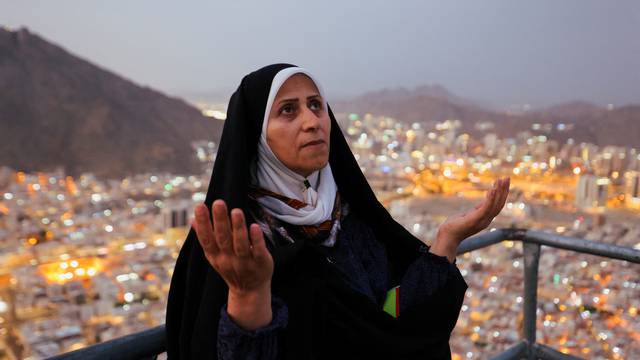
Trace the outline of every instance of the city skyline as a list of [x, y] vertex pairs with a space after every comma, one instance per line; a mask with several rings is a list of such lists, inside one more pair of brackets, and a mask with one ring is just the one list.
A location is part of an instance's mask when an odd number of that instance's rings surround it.
[[[163, 324], [166, 298], [175, 259], [187, 234], [194, 205], [205, 200], [207, 184], [218, 147], [211, 141], [194, 142], [192, 155], [202, 164], [201, 172], [184, 177], [166, 173], [142, 173], [111, 181], [88, 173], [75, 178], [62, 171], [27, 173], [0, 166], [0, 255], [5, 265], [0, 270], [0, 350], [36, 359], [92, 345]], [[480, 140], [460, 132], [460, 121], [449, 120], [430, 126], [403, 123], [385, 116], [349, 114], [336, 115], [354, 155], [377, 197], [399, 223], [429, 245], [444, 218], [479, 201], [495, 177], [511, 176], [511, 192], [505, 207], [484, 234], [497, 230], [525, 229], [570, 241], [582, 239], [623, 248], [634, 253], [640, 252], [638, 216], [640, 209], [640, 155], [637, 149], [555, 141], [542, 126], [518, 133], [515, 138], [499, 138], [489, 127]], [[636, 263], [544, 247], [538, 277], [537, 340], [559, 352], [595, 359], [635, 359], [639, 353], [640, 325], [637, 320], [640, 303]], [[498, 244], [458, 255], [458, 268], [469, 286], [451, 342], [453, 359], [485, 359], [517, 343], [523, 328], [523, 272], [526, 263], [521, 242], [506, 240]]]

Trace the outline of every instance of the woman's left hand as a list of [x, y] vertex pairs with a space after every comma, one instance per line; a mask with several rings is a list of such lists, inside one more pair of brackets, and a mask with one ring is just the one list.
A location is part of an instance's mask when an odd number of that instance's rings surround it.
[[492, 189], [488, 191], [484, 200], [472, 209], [462, 213], [451, 216], [443, 223], [439, 227], [436, 239], [432, 245], [430, 251], [435, 254], [442, 256], [447, 256], [451, 262], [455, 257], [458, 246], [463, 240], [487, 228], [495, 217], [500, 213], [507, 199], [509, 193], [510, 177], [503, 179], [499, 179], [494, 182]]

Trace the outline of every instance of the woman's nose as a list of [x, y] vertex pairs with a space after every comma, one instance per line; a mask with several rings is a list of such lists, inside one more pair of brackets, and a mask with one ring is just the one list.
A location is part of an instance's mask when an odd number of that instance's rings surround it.
[[319, 128], [320, 123], [320, 119], [314, 112], [309, 109], [305, 107], [302, 114], [303, 128], [303, 130], [310, 131]]

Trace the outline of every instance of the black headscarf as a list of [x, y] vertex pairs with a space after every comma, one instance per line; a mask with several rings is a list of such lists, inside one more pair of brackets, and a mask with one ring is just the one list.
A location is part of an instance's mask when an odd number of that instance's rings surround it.
[[[301, 240], [272, 250], [275, 268], [272, 283], [272, 293], [282, 298], [289, 308], [289, 323], [281, 335], [280, 354], [283, 359], [307, 359], [353, 357], [430, 358], [450, 358], [448, 339], [457, 319], [467, 285], [461, 276], [452, 279], [437, 293], [394, 319], [366, 297], [349, 288], [326, 260], [322, 247]], [[228, 289], [224, 281], [206, 260], [194, 229], [191, 228], [179, 254], [171, 281], [166, 318], [169, 359], [217, 359], [217, 332], [221, 307], [227, 302]], [[248, 210], [248, 192], [250, 163], [257, 155], [257, 147], [267, 100], [273, 78], [281, 70], [296, 65], [286, 64], [272, 64], [246, 75], [231, 98], [205, 202], [209, 210], [214, 200], [223, 198], [229, 209], [240, 208], [244, 210], [248, 224], [255, 221]], [[392, 273], [403, 274], [411, 262], [428, 249], [420, 241], [394, 220], [377, 199], [350, 150], [332, 111], [327, 107], [331, 121], [329, 162], [341, 197], [359, 217], [374, 230], [376, 237], [386, 248]]]

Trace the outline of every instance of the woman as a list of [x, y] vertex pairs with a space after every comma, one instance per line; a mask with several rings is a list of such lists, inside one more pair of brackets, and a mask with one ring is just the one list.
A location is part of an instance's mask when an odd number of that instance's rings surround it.
[[457, 319], [467, 285], [455, 265], [456, 248], [463, 239], [487, 227], [502, 208], [508, 195], [509, 179], [496, 181], [484, 201], [470, 211], [450, 218], [442, 224], [431, 247], [426, 246], [395, 221], [376, 199], [343, 137], [320, 84], [308, 71], [290, 64], [274, 64], [248, 74], [232, 96], [205, 203], [196, 208], [194, 222], [178, 258], [172, 279], [167, 311], [168, 358], [199, 359], [255, 358], [266, 359], [385, 358], [450, 359], [449, 337]]

